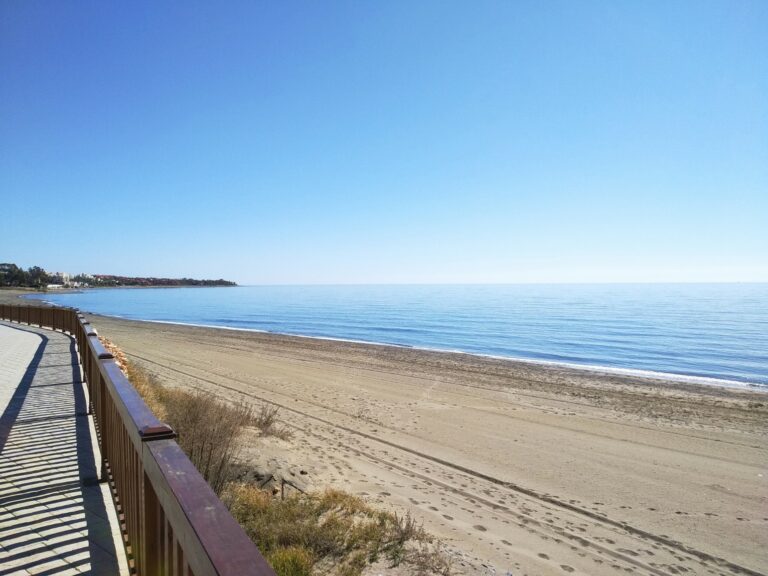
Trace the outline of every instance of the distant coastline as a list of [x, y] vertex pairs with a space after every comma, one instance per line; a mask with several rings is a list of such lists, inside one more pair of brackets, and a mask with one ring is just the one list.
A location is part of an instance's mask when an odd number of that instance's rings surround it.
[[238, 285], [235, 282], [222, 279], [167, 278], [149, 277], [131, 277], [111, 275], [92, 275], [92, 281], [87, 287], [93, 288], [110, 287], [224, 287], [234, 287]]
[[0, 263], [0, 288], [36, 289], [42, 291], [49, 289], [59, 290], [71, 288], [118, 287], [185, 287], [194, 286], [217, 287], [232, 287], [237, 286], [237, 282], [221, 279], [199, 279], [186, 277], [180, 278], [152, 277], [137, 277], [106, 274], [88, 274], [82, 273], [74, 275], [67, 272], [50, 272], [39, 266], [32, 266], [26, 270], [13, 263]]

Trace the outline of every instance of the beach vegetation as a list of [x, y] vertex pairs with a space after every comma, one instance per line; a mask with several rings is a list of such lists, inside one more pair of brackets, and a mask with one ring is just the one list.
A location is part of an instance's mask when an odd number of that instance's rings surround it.
[[307, 548], [300, 546], [293, 546], [285, 548], [279, 548], [266, 555], [266, 558], [277, 574], [281, 576], [311, 576], [314, 562], [312, 554]]
[[201, 474], [216, 493], [220, 495], [226, 484], [232, 479], [239, 440], [245, 429], [253, 420], [252, 409], [244, 403], [230, 404], [219, 401], [210, 392], [196, 391], [191, 392], [179, 389], [161, 388], [160, 399], [165, 408], [165, 419], [178, 434], [177, 441]]
[[[359, 576], [367, 565], [382, 561], [390, 566], [407, 565], [419, 573], [450, 574], [450, 564], [437, 543], [410, 514], [402, 515], [374, 508], [358, 497], [339, 490], [294, 494], [282, 499], [251, 485], [230, 483], [222, 498], [232, 513], [280, 575], [319, 573], [330, 573], [342, 576]], [[307, 560], [311, 563], [311, 572], [301, 572], [308, 567]]]
[[[101, 338], [102, 343], [113, 355], [116, 361], [147, 405], [158, 418], [168, 423], [177, 432], [177, 442], [215, 492], [220, 495], [226, 485], [235, 475], [238, 443], [246, 427], [254, 424], [256, 420], [251, 407], [243, 403], [233, 404], [221, 401], [211, 393], [199, 390], [188, 390], [163, 386], [154, 375], [127, 359], [121, 350], [108, 340]], [[276, 414], [272, 418], [271, 425], [277, 429]]]

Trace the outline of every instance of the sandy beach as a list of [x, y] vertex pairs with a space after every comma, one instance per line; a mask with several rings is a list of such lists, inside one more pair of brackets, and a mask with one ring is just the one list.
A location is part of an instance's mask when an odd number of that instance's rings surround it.
[[756, 574], [768, 572], [768, 395], [752, 391], [666, 382], [472, 356], [247, 332], [130, 321], [93, 315], [92, 323], [132, 359], [169, 385], [208, 389], [229, 399], [279, 406], [281, 421], [294, 433], [290, 440], [250, 438], [243, 457], [256, 464], [281, 469], [307, 488], [340, 487], [397, 511], [409, 510], [450, 547], [458, 573], [543, 574]]

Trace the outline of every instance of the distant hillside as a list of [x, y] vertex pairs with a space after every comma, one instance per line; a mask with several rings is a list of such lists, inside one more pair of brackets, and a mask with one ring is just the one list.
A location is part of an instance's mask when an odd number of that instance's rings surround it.
[[218, 280], [183, 278], [179, 279], [167, 278], [143, 277], [130, 277], [110, 275], [93, 275], [90, 281], [86, 280], [87, 283], [92, 286], [238, 286], [235, 282], [219, 279]]
[[28, 287], [43, 289], [49, 286], [78, 288], [83, 287], [146, 286], [237, 286], [235, 282], [220, 279], [214, 280], [206, 279], [178, 278], [131, 277], [112, 275], [98, 275], [85, 274], [71, 275], [65, 272], [48, 272], [41, 267], [35, 266], [25, 270], [12, 263], [0, 263], [0, 287]]

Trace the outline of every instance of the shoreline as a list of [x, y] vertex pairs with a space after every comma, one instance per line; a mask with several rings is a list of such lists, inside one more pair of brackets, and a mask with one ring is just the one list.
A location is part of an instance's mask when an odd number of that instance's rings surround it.
[[[152, 324], [160, 324], [260, 334], [314, 340], [355, 344], [364, 346], [385, 347], [445, 354], [463, 355], [476, 358], [484, 358], [518, 364], [568, 369], [584, 372], [590, 374], [624, 376], [658, 382], [662, 381], [677, 384], [736, 389], [768, 394], [768, 384], [754, 382], [733, 380], [703, 376], [673, 373], [640, 369], [584, 364], [488, 354], [458, 350], [436, 348], [421, 346], [369, 341], [337, 337], [298, 334], [249, 328], [160, 320], [129, 318], [117, 315], [98, 314], [87, 312], [91, 316]], [[58, 305], [49, 302], [53, 307]]]
[[408, 349], [445, 354], [455, 354], [510, 362], [520, 364], [531, 364], [539, 366], [549, 366], [583, 371], [595, 374], [618, 375], [654, 380], [658, 380], [699, 385], [752, 390], [768, 393], [768, 384], [711, 377], [631, 368], [616, 367], [520, 357], [498, 355], [452, 349], [435, 348], [426, 346], [409, 345], [361, 340], [347, 338], [288, 333], [257, 329], [171, 321], [135, 319], [112, 315], [93, 315], [133, 321], [238, 331], [321, 340]]
[[[130, 318], [117, 315], [92, 313], [96, 316], [131, 321], [247, 332], [335, 342], [345, 342], [363, 345], [409, 349], [448, 354], [455, 354], [537, 366], [570, 369], [587, 373], [623, 376], [657, 382], [664, 381], [671, 385], [676, 384], [714, 387], [752, 391], [759, 393], [768, 393], [768, 383], [743, 380], [738, 380], [693, 374], [687, 374], [644, 369], [572, 362], [490, 354], [453, 349], [446, 349], [433, 347], [361, 340], [349, 338], [312, 335], [219, 325], [177, 321]], [[127, 287], [109, 287], [89, 288], [88, 290], [103, 290], [126, 288], [134, 289], [173, 288], [210, 288], [203, 286], [131, 286]], [[25, 301], [36, 300], [53, 307], [61, 305], [30, 294], [18, 294], [18, 298]], [[65, 293], [81, 293], [83, 289], [71, 289]]]
[[[92, 291], [106, 290], [135, 289], [166, 289], [189, 288], [233, 288], [240, 287], [239, 285], [231, 286], [224, 285], [220, 286], [188, 285], [160, 285], [154, 286], [132, 285], [124, 286], [98, 286], [63, 288], [57, 288], [49, 290], [40, 290], [29, 288], [32, 293], [18, 294], [19, 298], [31, 297], [36, 300], [35, 294], [65, 294], [84, 293]], [[14, 288], [6, 287], [7, 290], [21, 290], [15, 286]]]

